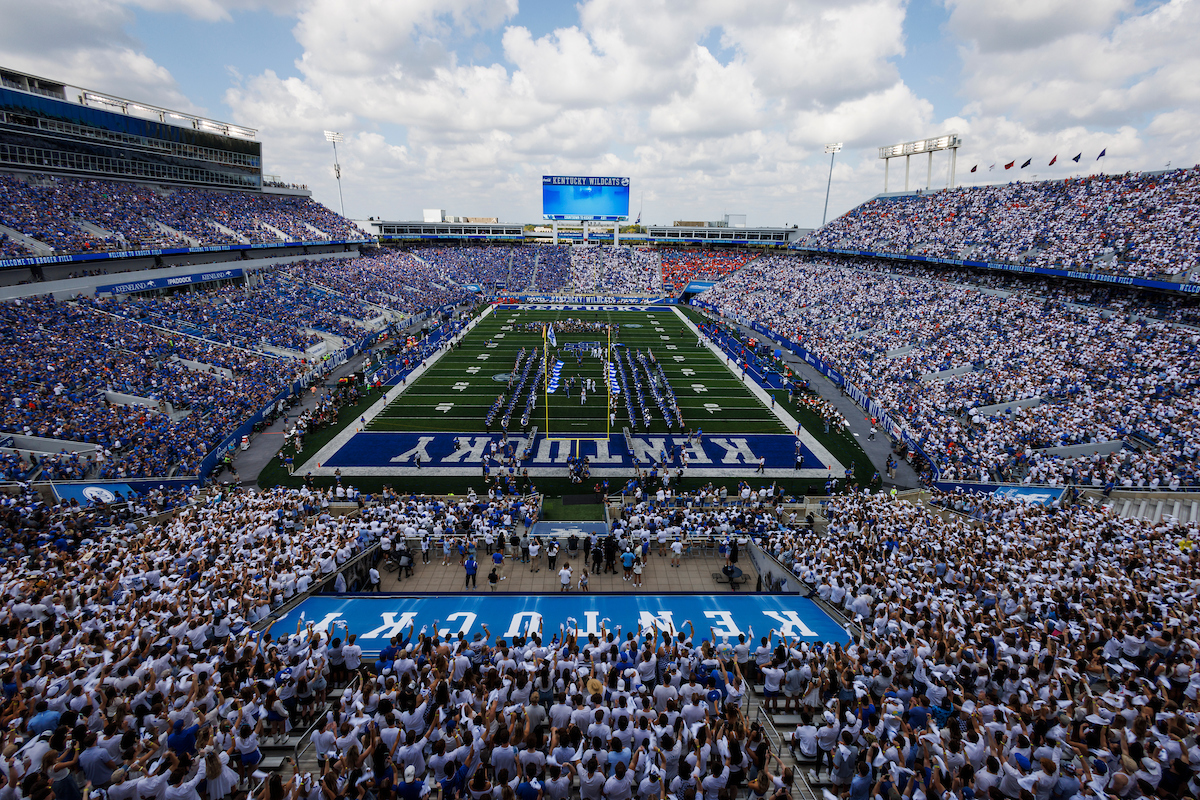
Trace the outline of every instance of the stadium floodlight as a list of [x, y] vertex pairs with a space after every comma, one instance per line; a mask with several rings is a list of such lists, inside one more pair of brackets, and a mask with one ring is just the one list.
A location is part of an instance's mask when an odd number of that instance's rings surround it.
[[342, 217], [345, 217], [344, 202], [340, 180], [341, 176], [340, 171], [340, 165], [338, 160], [336, 143], [344, 141], [343, 135], [339, 132], [325, 130], [324, 135], [327, 141], [331, 143], [333, 147], [335, 159], [335, 176], [337, 181], [339, 192], [339, 199]]
[[948, 184], [948, 188], [954, 188], [957, 150], [962, 145], [962, 139], [956, 132], [935, 137], [902, 143], [879, 148], [879, 158], [885, 160], [885, 178], [884, 193], [888, 192], [888, 183], [890, 159], [903, 156], [906, 160], [905, 181], [905, 192], [909, 187], [910, 161], [913, 154], [928, 153], [927, 190], [931, 185], [933, 152], [949, 149], [951, 156], [951, 160]]
[[826, 221], [830, 192], [832, 172], [834, 161], [836, 153], [841, 151], [843, 144], [842, 142], [826, 144], [824, 153], [831, 155], [829, 175], [827, 182], [827, 192], [822, 221], [822, 227]]

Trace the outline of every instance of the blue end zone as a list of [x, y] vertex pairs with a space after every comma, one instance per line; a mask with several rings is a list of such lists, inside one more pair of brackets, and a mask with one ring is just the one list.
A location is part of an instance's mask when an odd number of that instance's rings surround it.
[[393, 636], [406, 635], [411, 624], [418, 633], [427, 625], [430, 635], [437, 620], [441, 636], [462, 633], [470, 639], [487, 625], [494, 639], [523, 634], [541, 622], [547, 640], [573, 617], [582, 634], [599, 631], [602, 620], [609, 631], [621, 624], [624, 631], [636, 631], [638, 625], [687, 629], [686, 620], [692, 620], [697, 642], [711, 637], [710, 626], [718, 636], [729, 635], [732, 642], [753, 627], [757, 638], [774, 629], [795, 640], [849, 643], [849, 634], [810, 600], [795, 595], [753, 594], [570, 594], [525, 595], [482, 592], [448, 596], [321, 596], [308, 599], [276, 622], [278, 631], [293, 630], [300, 615], [324, 629], [347, 624], [366, 654], [375, 655]]
[[[661, 461], [665, 451], [670, 468], [679, 465], [678, 450], [682, 447], [688, 455], [688, 473], [696, 474], [697, 470], [716, 469], [725, 474], [750, 475], [757, 470], [759, 457], [765, 458], [765, 469], [793, 471], [798, 444], [804, 456], [804, 469], [824, 472], [826, 467], [812, 451], [795, 437], [787, 434], [745, 434], [741, 435], [705, 435], [701, 443], [689, 445], [686, 436], [652, 435], [631, 437], [632, 455], [623, 436], [616, 435], [596, 440], [552, 440], [540, 435], [530, 449], [528, 437], [509, 435], [509, 444], [515, 454], [529, 449], [529, 457], [521, 466], [565, 468], [569, 456], [588, 456], [594, 475], [603, 475], [606, 467], [628, 474], [636, 463], [646, 466], [652, 461]], [[422, 468], [454, 468], [463, 474], [479, 475], [486, 460], [491, 465], [491, 443], [502, 439], [499, 434], [481, 435], [428, 432], [359, 432], [323, 464], [324, 468], [365, 468], [415, 467], [419, 456]], [[454, 440], [457, 436], [461, 447], [455, 451]]]

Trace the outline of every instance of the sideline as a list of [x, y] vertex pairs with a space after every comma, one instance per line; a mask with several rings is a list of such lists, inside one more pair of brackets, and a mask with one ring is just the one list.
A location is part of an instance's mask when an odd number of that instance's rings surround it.
[[[303, 464], [294, 469], [294, 473], [311, 473], [315, 476], [333, 475], [333, 470], [316, 466], [326, 462], [357, 434], [363, 431], [365, 424], [370, 422], [412, 386], [447, 353], [451, 352], [452, 347], [444, 347], [425, 359], [422, 365], [414, 369], [407, 377], [405, 383], [393, 387], [364, 413], [362, 420], [349, 424]], [[489, 304], [482, 314], [472, 320], [447, 343], [452, 345], [464, 337], [493, 312], [495, 306]]]
[[674, 305], [670, 308], [676, 315], [695, 335], [701, 339], [721, 364], [751, 392], [785, 427], [789, 435], [800, 439], [807, 448], [821, 460], [823, 469], [832, 467], [835, 473], [833, 477], [841, 479], [846, 468], [806, 429], [802, 429], [798, 437], [796, 433], [799, 422], [778, 403], [772, 408], [771, 395], [751, 379], [742, 377], [739, 371], [730, 367], [729, 356], [709, 339], [703, 335], [695, 324]]

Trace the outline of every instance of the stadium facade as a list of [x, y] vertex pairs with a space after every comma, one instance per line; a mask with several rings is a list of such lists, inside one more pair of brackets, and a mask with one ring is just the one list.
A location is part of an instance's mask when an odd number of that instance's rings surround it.
[[218, 188], [262, 189], [262, 147], [255, 130], [141, 103], [4, 69], [0, 71], [0, 166], [23, 170]]

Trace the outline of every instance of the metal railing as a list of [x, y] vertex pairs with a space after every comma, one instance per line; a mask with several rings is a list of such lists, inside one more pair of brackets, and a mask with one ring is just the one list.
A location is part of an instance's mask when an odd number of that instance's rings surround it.
[[[334, 701], [329, 701], [325, 712], [312, 721], [309, 725], [300, 735], [300, 739], [293, 748], [292, 759], [295, 764], [299, 765], [301, 758], [306, 751], [313, 746], [311, 735], [316, 728], [326, 722], [329, 708], [333, 706]], [[353, 693], [362, 684], [363, 676], [362, 671], [357, 671], [343, 689], [338, 701], [348, 693]], [[318, 758], [322, 754], [317, 754]]]

